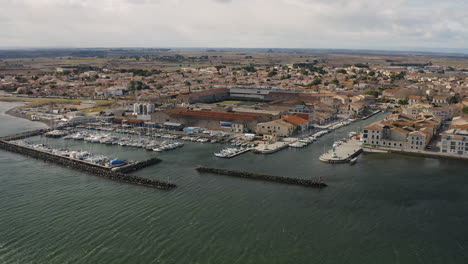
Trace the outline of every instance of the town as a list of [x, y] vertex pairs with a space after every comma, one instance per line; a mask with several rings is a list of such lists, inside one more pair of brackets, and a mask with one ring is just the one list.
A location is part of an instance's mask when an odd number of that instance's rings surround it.
[[[380, 112], [386, 112], [384, 119], [362, 128], [359, 147], [368, 152], [390, 152], [426, 155], [437, 157], [468, 157], [468, 71], [462, 59], [453, 59], [446, 64], [434, 62], [441, 59], [421, 56], [386, 57], [373, 55], [362, 61], [361, 56], [296, 54], [269, 51], [265, 53], [247, 53], [199, 52], [190, 56], [168, 50], [157, 50], [153, 55], [102, 58], [98, 57], [80, 57], [13, 59], [0, 60], [0, 95], [2, 100], [27, 101], [26, 105], [10, 110], [9, 114], [46, 123], [55, 128], [69, 126], [139, 133], [143, 131], [152, 136], [157, 132], [188, 140], [203, 142], [231, 142], [238, 148], [228, 148], [216, 153], [216, 157], [233, 157], [250, 150], [260, 153], [272, 153], [287, 147], [303, 147], [313, 142], [322, 134], [360, 119], [365, 119]], [[165, 142], [151, 143], [147, 148], [164, 150], [182, 146], [181, 142]]]

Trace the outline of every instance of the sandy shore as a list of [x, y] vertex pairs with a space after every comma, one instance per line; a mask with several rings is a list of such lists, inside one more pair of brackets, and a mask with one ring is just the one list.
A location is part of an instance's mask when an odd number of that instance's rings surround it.
[[[26, 103], [17, 102], [19, 103], [14, 102], [16, 103], [7, 102], [10, 104], [12, 104], [12, 108], [11, 108], [6, 111], [5, 110], [5, 114], [15, 117], [30, 120], [31, 122], [31, 117], [30, 115], [26, 115], [19, 112], [18, 109], [24, 106], [25, 104]], [[52, 127], [53, 125], [53, 121], [44, 119], [41, 119], [36, 121], [43, 123], [49, 127]]]

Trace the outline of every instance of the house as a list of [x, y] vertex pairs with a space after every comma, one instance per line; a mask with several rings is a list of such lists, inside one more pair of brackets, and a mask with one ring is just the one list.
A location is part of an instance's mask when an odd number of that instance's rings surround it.
[[390, 99], [394, 100], [396, 99], [396, 95], [398, 91], [397, 89], [387, 89], [382, 92], [382, 97], [386, 99]]
[[366, 109], [367, 109], [368, 105], [368, 103], [361, 101], [357, 101], [359, 102], [351, 102], [349, 105], [349, 109], [350, 113], [355, 115], [359, 115], [363, 114]]
[[309, 128], [309, 120], [307, 119], [302, 118], [298, 116], [286, 116], [282, 118], [282, 119], [287, 122], [290, 123], [299, 128], [300, 131], [303, 132], [307, 131]]
[[468, 130], [468, 117], [457, 116], [459, 117], [454, 117], [451, 122], [450, 128], [459, 129], [461, 129]]
[[270, 122], [260, 123], [257, 124], [256, 133], [260, 135], [267, 135], [283, 137], [291, 136], [294, 133], [295, 127], [294, 125], [287, 122], [283, 120], [279, 119], [280, 120], [275, 120]]
[[446, 96], [434, 96], [432, 102], [433, 103], [437, 105], [441, 105], [448, 104], [448, 97]]
[[423, 98], [422, 96], [409, 96], [408, 98], [408, 102], [410, 105], [417, 104], [422, 102]]
[[444, 107], [435, 107], [427, 110], [427, 112], [429, 112], [438, 117], [442, 120], [448, 120], [452, 118], [454, 110], [450, 106], [446, 106]]

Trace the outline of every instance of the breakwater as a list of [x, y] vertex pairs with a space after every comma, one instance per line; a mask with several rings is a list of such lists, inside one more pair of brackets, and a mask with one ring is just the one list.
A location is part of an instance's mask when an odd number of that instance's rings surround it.
[[0, 140], [6, 141], [17, 140], [35, 136], [41, 135], [47, 132], [51, 131], [51, 129], [49, 128], [47, 129], [42, 129], [26, 132], [16, 134], [0, 138]]
[[152, 158], [150, 159], [133, 163], [119, 167], [118, 167], [111, 170], [122, 173], [130, 173], [147, 167], [153, 165], [157, 164], [162, 161], [158, 158]]
[[166, 190], [178, 187], [174, 184], [163, 181], [143, 178], [127, 174], [122, 172], [136, 171], [135, 170], [157, 163], [159, 161], [152, 159], [145, 162], [135, 163], [133, 167], [130, 166], [122, 171], [117, 171], [94, 164], [73, 159], [44, 152], [10, 143], [0, 139], [0, 149], [16, 153], [33, 158], [65, 167], [77, 170], [112, 180], [127, 183], [162, 189]]
[[267, 181], [279, 183], [298, 185], [309, 187], [313, 187], [320, 188], [328, 186], [321, 181], [316, 181], [301, 179], [286, 177], [276, 176], [247, 172], [231, 170], [212, 168], [200, 166], [195, 169], [200, 172], [231, 176], [236, 177], [251, 179]]

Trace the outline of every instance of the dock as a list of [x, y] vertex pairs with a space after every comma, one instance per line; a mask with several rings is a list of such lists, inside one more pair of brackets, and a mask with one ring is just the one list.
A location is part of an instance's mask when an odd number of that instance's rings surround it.
[[336, 164], [341, 163], [345, 163], [350, 162], [350, 160], [359, 155], [363, 151], [362, 147], [362, 143], [358, 139], [352, 138], [333, 149], [330, 150], [324, 154], [319, 157], [319, 160], [326, 163]]
[[56, 164], [65, 167], [95, 175], [101, 177], [116, 181], [161, 189], [168, 190], [177, 187], [175, 184], [153, 179], [147, 179], [140, 177], [127, 174], [127, 172], [132, 172], [156, 163], [160, 162], [160, 159], [155, 158], [140, 162], [133, 163], [120, 168], [114, 169], [83, 161], [38, 150], [24, 146], [21, 146], [4, 140], [0, 140], [0, 149], [30, 157], [47, 162]]
[[373, 112], [369, 115], [362, 118], [362, 120], [365, 120], [383, 111], [381, 110], [377, 110]]
[[288, 147], [290, 143], [291, 142], [274, 142], [276, 143], [267, 144], [269, 143], [263, 144], [261, 144], [254, 148], [254, 152], [256, 153], [265, 154], [269, 154], [274, 153]]
[[196, 170], [203, 173], [209, 173], [213, 174], [230, 176], [249, 179], [266, 181], [286, 184], [299, 185], [307, 187], [322, 188], [328, 185], [321, 181], [315, 181], [311, 180], [301, 179], [287, 177], [275, 176], [241, 171], [231, 170], [212, 168], [202, 166], [198, 166]]

